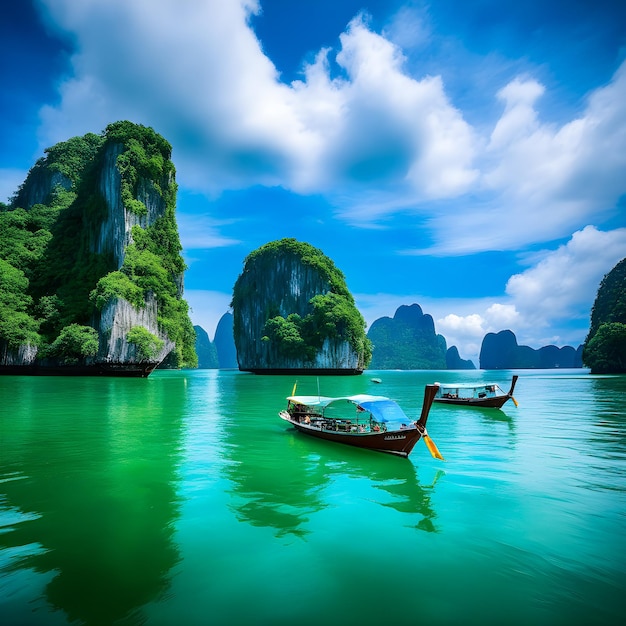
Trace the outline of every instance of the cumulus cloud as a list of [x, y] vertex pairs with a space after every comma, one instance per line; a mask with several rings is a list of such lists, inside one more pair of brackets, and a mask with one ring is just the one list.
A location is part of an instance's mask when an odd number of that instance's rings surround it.
[[438, 242], [430, 252], [461, 254], [490, 249], [515, 249], [536, 241], [547, 241], [565, 236], [600, 216], [615, 213], [618, 200], [626, 191], [626, 111], [620, 103], [626, 99], [626, 61], [620, 67], [609, 84], [591, 93], [582, 116], [560, 126], [541, 122], [534, 105], [545, 89], [533, 79], [515, 79], [497, 93], [504, 106], [504, 112], [496, 124], [480, 160], [481, 177], [479, 202], [470, 201], [465, 209], [451, 221], [448, 215], [432, 220]]
[[603, 232], [592, 226], [587, 226], [583, 230], [575, 232], [568, 242], [554, 251], [546, 254], [538, 263], [524, 272], [510, 277], [506, 287], [506, 292], [514, 301], [516, 309], [522, 314], [528, 325], [547, 325], [550, 320], [555, 320], [566, 316], [587, 319], [590, 313], [589, 303], [593, 301], [602, 278], [609, 271], [626, 255], [626, 228]]
[[626, 254], [626, 228], [603, 232], [592, 226], [588, 226], [574, 234], [568, 242], [555, 250], [539, 252], [528, 269], [511, 277], [506, 284], [506, 297], [497, 301], [484, 299], [459, 303], [467, 311], [461, 314], [453, 302], [446, 303], [453, 311], [435, 319], [437, 331], [445, 336], [449, 345], [458, 345], [461, 354], [477, 357], [482, 339], [486, 333], [512, 329], [520, 344], [538, 347], [551, 344], [576, 346], [583, 341], [588, 329], [590, 312], [601, 280]]
[[249, 0], [128, 1], [124, 0], [42, 0], [53, 26], [74, 38], [73, 75], [60, 84], [60, 104], [42, 108], [41, 148], [73, 135], [99, 131], [115, 119], [129, 119], [154, 127], [172, 142], [181, 185], [207, 194], [256, 185], [279, 185], [299, 193], [325, 193], [336, 208], [338, 217], [355, 226], [378, 226], [399, 211], [415, 215], [415, 226], [431, 228], [432, 246], [415, 253], [464, 254], [493, 249], [516, 249], [529, 243], [559, 239], [593, 221], [592, 216], [615, 211], [615, 202], [626, 190], [626, 108], [626, 62], [609, 83], [589, 95], [581, 117], [559, 124], [542, 122], [536, 106], [546, 88], [531, 76], [516, 77], [494, 94], [504, 107], [489, 136], [482, 136], [451, 101], [441, 76], [409, 73], [401, 45], [408, 31], [419, 34], [418, 44], [433, 36], [423, 15], [402, 11], [383, 34], [374, 33], [363, 16], [356, 16], [341, 35], [338, 50], [321, 49], [315, 61], [303, 69], [303, 80], [284, 85], [272, 61], [266, 56], [250, 24], [250, 14], [259, 11], [260, 3]]
[[50, 17], [61, 30], [74, 34], [77, 43], [72, 62], [74, 75], [60, 86], [61, 104], [42, 109], [42, 142], [47, 145], [75, 134], [102, 129], [112, 118], [128, 118], [154, 126], [173, 142], [182, 182], [205, 191], [262, 184], [280, 184], [298, 191], [363, 195], [366, 187], [383, 194], [391, 185], [399, 186], [405, 195], [403, 202], [454, 196], [467, 190], [478, 174], [472, 167], [473, 145], [472, 130], [448, 100], [440, 77], [428, 76], [418, 81], [404, 72], [401, 48], [369, 29], [362, 17], [356, 17], [340, 37], [341, 47], [334, 60], [343, 71], [343, 77], [331, 79], [326, 50], [320, 52], [315, 63], [304, 70], [305, 80], [288, 85], [281, 83], [274, 65], [264, 54], [246, 18], [256, 5], [244, 2], [165, 0], [157, 4], [143, 0], [135, 2], [91, 0], [83, 3], [59, 0], [47, 3]]
[[218, 189], [257, 183], [274, 184], [282, 180], [292, 143], [298, 136], [297, 120], [289, 105], [288, 87], [279, 83], [276, 68], [262, 52], [258, 41], [248, 24], [248, 17], [258, 4], [245, 1], [191, 0], [181, 3], [176, 0], [126, 2], [122, 0], [89, 0], [79, 3], [68, 0], [47, 3], [50, 18], [60, 28], [76, 37], [76, 52], [72, 59], [74, 76], [61, 85], [62, 103], [42, 109], [42, 141], [48, 144], [75, 134], [100, 130], [113, 119], [129, 119], [152, 126], [170, 139], [177, 154], [177, 162], [182, 181], [198, 189]]
[[305, 69], [305, 80], [293, 82], [295, 105], [303, 124], [311, 133], [313, 150], [308, 152], [309, 160], [295, 159], [306, 167], [290, 183], [299, 191], [323, 191], [338, 199], [342, 217], [352, 222], [365, 222], [418, 201], [458, 196], [469, 189], [478, 173], [472, 168], [473, 136], [471, 128], [448, 100], [440, 77], [426, 77], [419, 81], [404, 73], [404, 57], [398, 47], [366, 26], [363, 17], [356, 17], [340, 37], [341, 49], [334, 59], [346, 76], [330, 80], [328, 49], [319, 54], [314, 64]]

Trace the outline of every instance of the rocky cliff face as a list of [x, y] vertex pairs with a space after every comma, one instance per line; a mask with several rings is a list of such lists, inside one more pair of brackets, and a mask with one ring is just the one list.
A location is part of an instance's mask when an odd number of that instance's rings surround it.
[[33, 366], [37, 355], [37, 347], [30, 344], [22, 344], [16, 349], [12, 350], [5, 341], [0, 341], [0, 366], [9, 367]]
[[92, 250], [97, 253], [113, 252], [118, 269], [122, 267], [127, 247], [133, 242], [132, 233], [133, 225], [146, 229], [165, 215], [166, 206], [163, 194], [159, 189], [166, 189], [175, 182], [172, 175], [163, 176], [156, 186], [154, 181], [140, 176], [137, 182], [135, 198], [145, 206], [146, 213], [138, 214], [128, 209], [122, 201], [121, 184], [122, 178], [117, 163], [118, 158], [125, 148], [122, 143], [112, 143], [105, 146], [98, 183], [99, 191], [106, 203], [107, 214], [100, 227], [99, 232], [92, 242]]
[[[260, 372], [301, 371], [309, 372], [330, 371], [341, 373], [361, 373], [364, 366], [364, 353], [359, 348], [364, 339], [364, 322], [343, 282], [343, 276], [320, 251], [294, 240], [282, 240], [263, 247], [249, 256], [235, 286], [233, 301], [234, 336], [240, 370]], [[339, 306], [346, 305], [347, 315], [338, 314], [331, 333], [321, 329], [332, 314], [334, 298]], [[349, 335], [356, 319], [361, 326], [362, 337]], [[323, 300], [314, 301], [317, 296]]]
[[[99, 190], [106, 203], [107, 213], [91, 246], [94, 252], [102, 254], [112, 251], [117, 270], [121, 269], [124, 263], [127, 247], [133, 243], [132, 230], [133, 226], [138, 226], [144, 229], [154, 224], [157, 220], [165, 215], [165, 202], [161, 194], [156, 188], [152, 181], [142, 178], [138, 180], [136, 199], [143, 203], [147, 210], [145, 214], [139, 215], [129, 210], [121, 200], [121, 177], [116, 160], [125, 148], [121, 143], [114, 143], [106, 146], [103, 157], [103, 164], [99, 178]], [[163, 348], [152, 359], [158, 364], [174, 349], [174, 342], [159, 328], [157, 320], [157, 303], [154, 293], [148, 292], [145, 296], [143, 306], [136, 307], [123, 298], [112, 298], [102, 310], [99, 316], [94, 316], [94, 324], [99, 331], [100, 341], [98, 360], [119, 363], [135, 363], [141, 360], [134, 345], [127, 342], [126, 337], [129, 330], [137, 325], [143, 327], [163, 341]], [[182, 274], [175, 277], [179, 296], [182, 296]], [[172, 184], [173, 180], [165, 179], [165, 186]]]
[[166, 334], [159, 329], [157, 321], [157, 303], [153, 293], [146, 295], [145, 306], [136, 308], [124, 299], [114, 298], [107, 303], [101, 313], [98, 326], [99, 330], [99, 349], [96, 362], [121, 364], [130, 363], [141, 363], [144, 359], [138, 352], [136, 345], [127, 341], [127, 335], [130, 329], [137, 326], [143, 327], [163, 341], [163, 348], [150, 360], [158, 364], [171, 352], [175, 345]]

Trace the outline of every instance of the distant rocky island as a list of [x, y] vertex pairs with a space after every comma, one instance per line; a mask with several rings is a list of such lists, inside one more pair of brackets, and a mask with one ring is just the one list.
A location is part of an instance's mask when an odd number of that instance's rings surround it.
[[8, 206], [0, 203], [0, 373], [33, 374], [77, 374], [146, 376], [167, 357], [170, 367], [194, 367], [197, 363], [194, 332], [183, 296], [184, 265], [175, 217], [176, 185], [170, 144], [152, 129], [128, 122], [111, 123], [101, 135], [91, 133], [55, 145], [35, 164]]
[[238, 369], [237, 356], [233, 333], [233, 315], [227, 311], [220, 319], [217, 325], [214, 340], [211, 342], [207, 332], [200, 326], [193, 326], [196, 333], [196, 351], [198, 355], [198, 367], [206, 369]]
[[200, 325], [194, 325], [193, 327], [196, 334], [195, 347], [198, 360], [198, 369], [216, 369], [221, 368], [219, 362], [215, 345], [210, 339], [208, 333]]
[[[380, 318], [373, 322], [368, 332], [368, 338], [372, 341], [373, 349], [371, 369], [437, 369], [442, 370], [477, 369], [472, 361], [461, 359], [456, 346], [447, 347], [446, 339], [442, 335], [436, 334], [432, 316], [424, 313], [418, 304], [399, 306], [393, 318], [386, 317]], [[582, 345], [576, 350], [569, 346], [562, 347], [548, 346], [536, 350], [525, 346], [518, 346], [515, 336], [509, 329], [496, 334], [490, 333], [483, 339], [480, 356], [480, 369], [508, 369], [574, 367], [582, 367]]]
[[570, 346], [558, 347], [553, 345], [545, 346], [538, 349], [534, 349], [527, 346], [519, 346], [515, 334], [510, 330], [504, 330], [497, 333], [489, 333], [483, 338], [479, 359], [481, 369], [539, 369], [562, 368], [583, 368], [582, 356], [583, 346], [581, 345], [576, 349]]
[[288, 238], [268, 243], [254, 251], [245, 259], [244, 268], [232, 289], [233, 331], [239, 369], [260, 374], [296, 373], [309, 374], [360, 374], [369, 364], [371, 357], [371, 344], [365, 333], [365, 321], [355, 305], [353, 297], [346, 285], [344, 275], [326, 255], [309, 244]]
[[[460, 358], [457, 350], [448, 351], [445, 338], [435, 332], [434, 320], [431, 315], [423, 313], [422, 309], [417, 303], [409, 306], [403, 305], [398, 308], [393, 318], [385, 317], [375, 320], [366, 334], [374, 346], [370, 369], [476, 369], [471, 361], [464, 361]], [[448, 361], [453, 367], [448, 367]]]

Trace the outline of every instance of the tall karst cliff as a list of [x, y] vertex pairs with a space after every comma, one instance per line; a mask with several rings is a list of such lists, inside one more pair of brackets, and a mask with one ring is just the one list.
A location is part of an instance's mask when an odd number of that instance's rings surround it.
[[55, 145], [36, 163], [8, 207], [0, 207], [0, 362], [0, 371], [31, 373], [58, 373], [146, 375], [169, 354], [175, 366], [194, 366], [197, 362], [194, 346], [195, 335], [183, 296], [183, 261], [175, 216], [176, 186], [170, 144], [151, 129], [128, 122], [119, 122], [109, 125], [102, 135], [89, 134]]
[[244, 262], [244, 268], [234, 286], [232, 303], [235, 341], [239, 370], [261, 373], [280, 373], [284, 372], [358, 374], [367, 366], [371, 357], [371, 345], [365, 334], [365, 322], [347, 288], [343, 274], [319, 249], [294, 239], [283, 239], [266, 244], [250, 254]]

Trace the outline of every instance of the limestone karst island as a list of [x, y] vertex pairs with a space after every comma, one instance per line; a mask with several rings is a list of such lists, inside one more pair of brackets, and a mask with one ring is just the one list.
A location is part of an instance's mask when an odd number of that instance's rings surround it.
[[89, 134], [54, 145], [34, 166], [8, 206], [0, 210], [0, 371], [4, 373], [45, 374], [80, 374], [146, 376], [165, 359], [174, 367], [196, 366], [195, 335], [183, 294], [183, 261], [175, 216], [176, 186], [170, 144], [151, 129], [128, 122], [119, 122], [109, 125], [101, 135]]
[[232, 304], [234, 320], [234, 334], [240, 370], [258, 373], [294, 373], [360, 374], [371, 361], [371, 344], [365, 333], [365, 321], [355, 305], [354, 300], [346, 285], [344, 275], [319, 249], [294, 239], [284, 239], [269, 243], [254, 251], [246, 258], [244, 268], [234, 287]]

